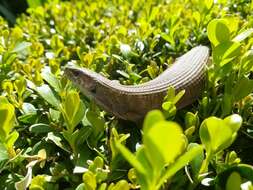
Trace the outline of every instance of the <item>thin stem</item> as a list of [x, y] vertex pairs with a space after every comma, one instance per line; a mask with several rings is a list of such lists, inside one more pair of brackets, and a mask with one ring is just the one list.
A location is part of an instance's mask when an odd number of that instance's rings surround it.
[[[208, 166], [211, 159], [211, 155], [210, 157], [211, 154], [212, 153], [208, 154], [207, 155], [207, 156], [205, 160], [203, 162], [200, 169], [199, 173], [200, 175], [207, 172], [208, 170]], [[200, 176], [199, 179], [201, 178]]]

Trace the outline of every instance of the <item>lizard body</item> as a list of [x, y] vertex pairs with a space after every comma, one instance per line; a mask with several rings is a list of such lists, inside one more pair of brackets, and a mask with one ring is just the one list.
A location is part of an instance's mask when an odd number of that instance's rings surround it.
[[111, 113], [120, 118], [126, 120], [130, 120], [136, 122], [142, 120], [146, 113], [151, 110], [161, 108], [163, 100], [166, 95], [169, 86], [173, 86], [177, 92], [184, 89], [185, 90], [185, 94], [177, 105], [179, 109], [193, 102], [199, 95], [204, 83], [206, 65], [209, 57], [209, 49], [204, 46], [197, 46], [176, 60], [174, 64], [172, 65], [156, 78], [148, 82], [137, 85], [124, 85], [108, 79], [99, 74], [84, 68], [77, 68], [67, 67], [65, 70], [65, 75], [87, 96], [92, 99], [107, 112]]

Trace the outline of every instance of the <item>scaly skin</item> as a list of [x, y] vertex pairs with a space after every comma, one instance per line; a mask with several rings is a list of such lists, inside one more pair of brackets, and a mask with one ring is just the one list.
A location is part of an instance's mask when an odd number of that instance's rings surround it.
[[87, 96], [92, 99], [106, 111], [122, 119], [137, 122], [141, 121], [147, 112], [153, 109], [160, 109], [164, 98], [166, 95], [168, 87], [173, 86], [177, 92], [183, 89], [185, 90], [185, 94], [182, 99], [178, 102], [177, 107], [181, 108], [192, 103], [199, 95], [203, 87], [205, 75], [205, 70], [209, 55], [209, 49], [204, 46], [197, 46], [176, 60], [176, 62], [155, 79], [145, 83], [137, 85], [123, 85], [110, 80], [95, 72], [84, 68], [77, 68], [67, 67], [65, 70], [65, 75]]

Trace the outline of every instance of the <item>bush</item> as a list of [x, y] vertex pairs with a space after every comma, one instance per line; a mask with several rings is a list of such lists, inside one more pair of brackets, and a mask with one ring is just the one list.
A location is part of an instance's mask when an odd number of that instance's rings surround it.
[[7, 19], [9, 23], [13, 25], [15, 23], [15, 19], [18, 14], [20, 14], [26, 10], [27, 6], [26, 0], [19, 0], [18, 2], [14, 0], [2, 0], [0, 3], [0, 15], [6, 18], [6, 21]]
[[[20, 15], [14, 27], [9, 27], [4, 19], [0, 19], [0, 81], [1, 85], [0, 110], [0, 188], [5, 189], [79, 189], [156, 189], [169, 187], [173, 189], [203, 189], [207, 188], [226, 189], [240, 189], [240, 185], [252, 187], [253, 174], [252, 163], [252, 84], [252, 40], [251, 36], [253, 32], [252, 3], [245, 1], [233, 0], [214, 3], [210, 0], [138, 1], [98, 1], [74, 1], [68, 2], [53, 2], [27, 10], [30, 16]], [[91, 69], [111, 79], [117, 79], [123, 84], [139, 84], [157, 77], [179, 56], [199, 44], [209, 46], [212, 51], [211, 64], [208, 69], [208, 76], [205, 89], [198, 101], [184, 109], [170, 112], [172, 110], [153, 111], [148, 114], [143, 125], [143, 131], [134, 124], [118, 120], [102, 110], [76, 89], [63, 73], [64, 66], [74, 64]], [[168, 93], [175, 95], [172, 88]], [[173, 113], [166, 119], [167, 113]]]

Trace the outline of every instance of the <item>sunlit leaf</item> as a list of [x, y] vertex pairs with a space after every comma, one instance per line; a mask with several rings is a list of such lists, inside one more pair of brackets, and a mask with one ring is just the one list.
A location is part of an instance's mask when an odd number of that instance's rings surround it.
[[[143, 141], [146, 148], [145, 150], [148, 158], [151, 164], [159, 170], [166, 164], [170, 164], [174, 162], [177, 157], [184, 151], [187, 145], [187, 142], [183, 135], [183, 133], [179, 125], [173, 122], [161, 121], [154, 124], [144, 131]], [[156, 152], [156, 154], [153, 153]]]
[[22, 43], [18, 43], [12, 51], [12, 52], [17, 53], [22, 53], [22, 52], [27, 50], [32, 44], [28, 42], [20, 42]]
[[26, 190], [30, 184], [32, 180], [32, 167], [28, 167], [27, 173], [25, 177], [20, 181], [15, 183], [15, 186], [16, 190]]
[[230, 32], [226, 22], [224, 19], [214, 19], [208, 24], [207, 29], [207, 34], [209, 39], [212, 43], [215, 46], [221, 43], [222, 43], [226, 42], [230, 40]]
[[3, 143], [4, 142], [6, 138], [7, 138], [11, 131], [14, 125], [15, 115], [15, 110], [13, 105], [8, 102], [6, 98], [1, 96], [0, 99], [0, 139]]
[[41, 86], [36, 88], [37, 91], [42, 98], [56, 108], [59, 108], [60, 102], [58, 98], [56, 97], [54, 93], [48, 85], [44, 84]]
[[233, 40], [233, 41], [240, 42], [242, 41], [248, 37], [253, 33], [253, 28], [249, 28], [251, 29], [247, 29], [246, 31], [242, 32], [236, 36]]

